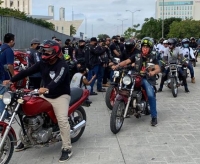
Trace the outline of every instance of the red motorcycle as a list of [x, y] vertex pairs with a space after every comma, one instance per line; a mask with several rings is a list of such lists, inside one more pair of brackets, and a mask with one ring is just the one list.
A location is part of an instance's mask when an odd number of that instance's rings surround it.
[[[15, 131], [11, 126], [12, 122], [16, 115], [18, 115], [21, 128], [19, 132], [19, 137], [22, 143], [29, 146], [37, 146], [35, 145], [46, 146], [61, 141], [60, 131], [58, 125], [58, 123], [51, 104], [47, 101], [39, 96], [37, 90], [32, 91], [24, 89], [24, 90], [9, 91], [5, 93], [0, 97], [6, 105], [6, 107], [4, 110], [0, 119], [0, 131], [1, 135], [0, 148], [0, 164], [7, 164], [10, 160], [13, 153], [14, 147], [17, 143], [17, 139]], [[71, 88], [71, 100], [69, 105], [68, 118], [71, 130], [70, 129], [71, 141], [72, 143], [78, 141], [82, 135], [84, 131], [86, 124], [86, 114], [84, 108], [81, 106], [85, 101], [89, 95], [89, 91], [78, 88]], [[2, 121], [6, 110], [13, 115], [12, 116], [8, 124]], [[67, 108], [66, 113], [67, 115]]]
[[[110, 128], [113, 133], [116, 134], [119, 132], [123, 124], [124, 120], [127, 116], [133, 115], [137, 118], [140, 118], [142, 114], [143, 115], [149, 115], [150, 113], [150, 107], [148, 102], [148, 98], [145, 90], [141, 87], [142, 82], [142, 78], [148, 75], [145, 73], [131, 71], [130, 69], [120, 82], [118, 95], [116, 96], [116, 100], [113, 107], [110, 119]], [[147, 69], [154, 69], [154, 64], [148, 62], [146, 70]]]

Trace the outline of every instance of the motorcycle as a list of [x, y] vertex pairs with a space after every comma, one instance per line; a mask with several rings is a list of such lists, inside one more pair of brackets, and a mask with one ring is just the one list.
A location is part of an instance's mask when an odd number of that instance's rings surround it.
[[[15, 131], [11, 125], [16, 115], [18, 115], [21, 128], [19, 132], [19, 137], [21, 141], [24, 145], [32, 146], [47, 146], [57, 142], [61, 141], [60, 131], [56, 117], [54, 113], [52, 105], [47, 101], [38, 95], [38, 91], [36, 90], [31, 91], [27, 89], [20, 89], [22, 90], [9, 91], [0, 96], [0, 97], [6, 105], [0, 119], [0, 131], [1, 135], [0, 148], [0, 164], [8, 164], [13, 154], [14, 147], [17, 143], [17, 139]], [[71, 88], [71, 100], [69, 105], [68, 118], [70, 126], [70, 134], [72, 143], [78, 141], [82, 135], [84, 131], [86, 124], [86, 114], [84, 108], [80, 105], [86, 100], [89, 95], [89, 91], [78, 88]], [[4, 122], [3, 119], [6, 109], [12, 115], [9, 123]]]
[[[141, 85], [142, 83], [142, 79], [144, 76], [148, 76], [147, 73], [143, 73], [130, 71], [125, 75], [120, 82], [119, 91], [118, 95], [116, 96], [116, 100], [114, 104], [110, 119], [110, 128], [113, 133], [116, 134], [119, 132], [123, 124], [125, 118], [129, 115], [134, 115], [136, 118], [140, 118], [142, 114], [143, 115], [149, 115], [150, 113], [150, 107], [148, 102], [148, 98], [146, 92], [142, 87]], [[146, 69], [146, 70], [150, 69], [154, 69], [155, 64], [149, 63], [148, 62]]]
[[172, 95], [175, 97], [177, 97], [178, 93], [178, 87], [183, 83], [181, 78], [178, 72], [180, 70], [178, 69], [183, 69], [184, 76], [187, 78], [188, 75], [187, 70], [187, 66], [189, 62], [188, 57], [188, 55], [185, 55], [180, 63], [177, 63], [177, 61], [171, 61], [168, 66], [167, 64], [165, 67], [166, 70], [169, 69], [169, 73], [166, 81], [165, 82], [166, 87], [167, 87], [172, 90]]
[[[107, 89], [105, 97], [105, 101], [107, 106], [110, 110], [112, 110], [115, 100], [116, 96], [118, 92], [119, 83], [121, 78], [121, 76], [123, 76], [122, 70], [120, 69], [115, 71], [114, 70], [113, 81], [114, 82], [111, 82], [109, 87]], [[113, 62], [115, 63], [113, 64], [118, 64], [120, 63], [120, 59], [118, 58], [114, 58]]]

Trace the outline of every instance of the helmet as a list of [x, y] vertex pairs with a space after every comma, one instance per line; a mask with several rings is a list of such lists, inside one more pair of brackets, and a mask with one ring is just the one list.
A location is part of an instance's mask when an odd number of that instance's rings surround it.
[[163, 43], [164, 39], [165, 38], [160, 38], [159, 43]]
[[164, 40], [163, 43], [164, 44], [168, 44], [168, 40]]
[[148, 54], [150, 54], [153, 49], [154, 43], [154, 42], [150, 37], [146, 37], [142, 39], [141, 44], [141, 49], [143, 46], [147, 46], [150, 47], [150, 51], [147, 52], [147, 50], [143, 50], [142, 48], [142, 54], [146, 56]]
[[154, 42], [150, 37], [147, 37], [143, 38], [141, 42], [141, 46], [145, 46], [144, 45], [148, 46], [152, 49], [153, 49], [154, 43]]
[[186, 39], [183, 39], [181, 43], [182, 43], [182, 45], [184, 48], [188, 48], [189, 46], [189, 39], [185, 38]]
[[[41, 45], [43, 49], [42, 60], [46, 62], [48, 62], [54, 60], [55, 58], [59, 58], [61, 54], [61, 48], [59, 44], [59, 43], [56, 42], [51, 40], [45, 40], [42, 45]], [[50, 53], [44, 53], [47, 51], [52, 51], [51, 55]]]
[[174, 48], [176, 46], [177, 42], [174, 38], [169, 38], [168, 40], [168, 44], [173, 46]]
[[195, 40], [195, 38], [193, 37], [191, 37], [190, 40]]
[[131, 52], [133, 49], [133, 47], [134, 49], [136, 44], [135, 41], [132, 39], [128, 40], [125, 42], [125, 48], [127, 52]]

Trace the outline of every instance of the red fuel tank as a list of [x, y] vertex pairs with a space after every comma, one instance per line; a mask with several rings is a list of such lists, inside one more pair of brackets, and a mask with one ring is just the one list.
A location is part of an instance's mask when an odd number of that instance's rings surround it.
[[53, 112], [53, 108], [51, 104], [47, 101], [44, 99], [40, 97], [35, 96], [37, 97], [31, 96], [33, 97], [27, 96], [26, 95], [23, 99], [25, 100], [24, 104], [22, 105], [22, 109], [25, 115], [28, 116], [33, 116], [43, 113], [49, 113]]

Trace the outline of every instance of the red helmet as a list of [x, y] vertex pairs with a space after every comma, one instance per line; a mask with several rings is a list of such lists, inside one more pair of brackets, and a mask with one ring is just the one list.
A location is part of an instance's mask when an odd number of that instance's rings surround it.
[[[48, 62], [54, 60], [55, 58], [59, 58], [61, 54], [61, 49], [60, 45], [56, 42], [51, 40], [45, 40], [47, 41], [43, 41], [45, 42], [41, 45], [43, 49], [42, 60], [46, 62]], [[45, 51], [49, 51], [51, 52], [52, 50], [52, 53], [45, 53]]]

